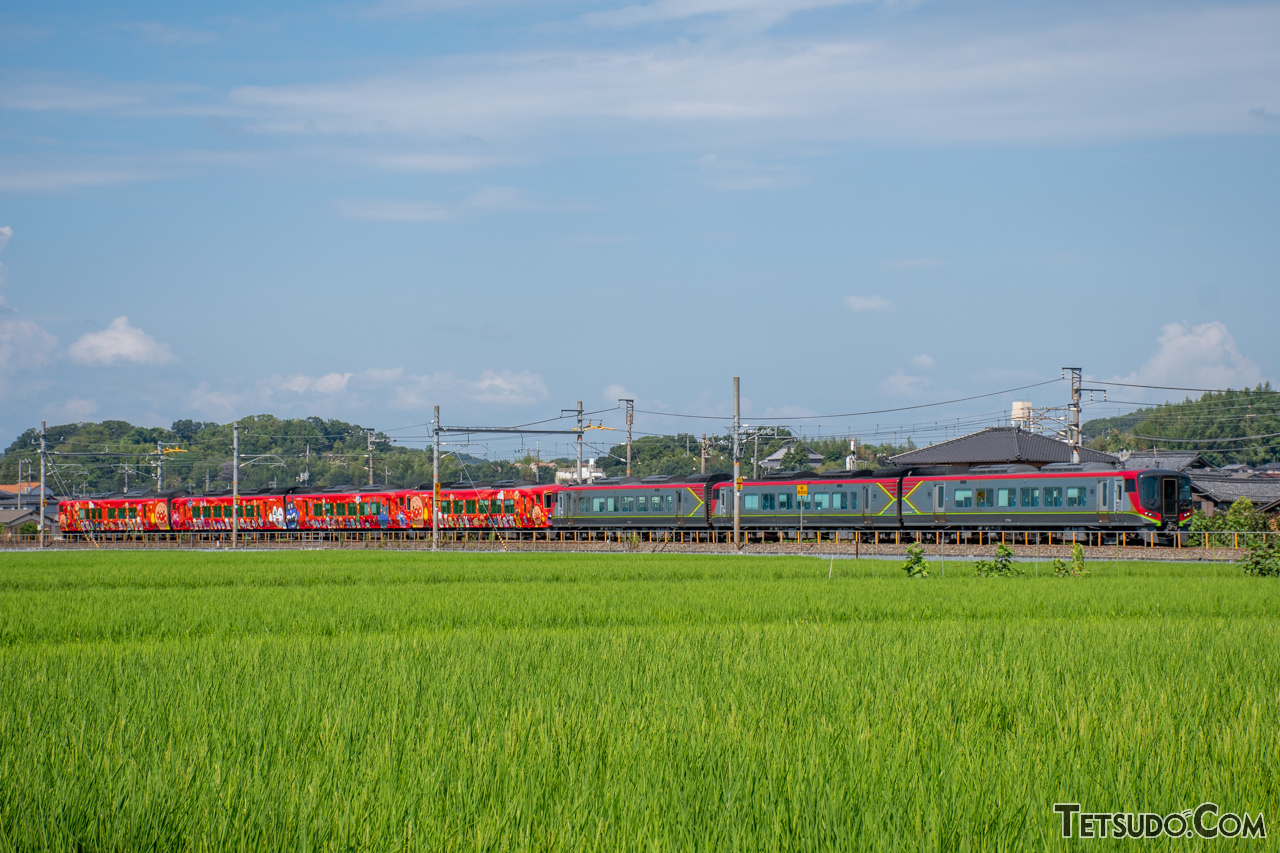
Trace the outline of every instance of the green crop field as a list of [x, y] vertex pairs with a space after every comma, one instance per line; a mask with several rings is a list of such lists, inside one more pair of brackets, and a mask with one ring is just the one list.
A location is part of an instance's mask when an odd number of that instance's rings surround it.
[[[442, 555], [320, 551], [264, 554], [0, 553], [0, 849], [153, 850], [689, 850], [1036, 849], [1090, 844], [1060, 841], [1055, 801], [1080, 802], [1085, 810], [1172, 813], [1207, 801], [1274, 820], [1280, 800], [1280, 581], [1246, 577], [1232, 565], [1095, 563], [1088, 577], [1057, 578], [1043, 565], [1021, 578], [978, 578], [958, 563], [926, 579], [908, 579], [895, 562], [677, 555]], [[1186, 839], [1171, 846], [1262, 849], [1267, 842]]]

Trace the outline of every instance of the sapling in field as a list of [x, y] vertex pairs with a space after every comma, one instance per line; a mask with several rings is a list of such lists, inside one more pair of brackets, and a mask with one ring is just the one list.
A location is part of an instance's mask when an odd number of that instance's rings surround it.
[[1061, 558], [1054, 558], [1053, 563], [1055, 576], [1064, 577], [1084, 576], [1090, 573], [1086, 567], [1083, 546], [1079, 543], [1075, 543], [1072, 550], [1072, 554], [1070, 564]]
[[908, 559], [902, 567], [910, 578], [927, 578], [930, 574], [926, 567], [925, 554], [924, 549], [918, 545], [913, 545], [907, 548]]
[[978, 560], [975, 564], [975, 574], [979, 577], [1012, 577], [1024, 574], [1022, 570], [1013, 564], [1012, 558], [1014, 551], [1003, 543], [997, 546], [995, 557], [991, 560]]

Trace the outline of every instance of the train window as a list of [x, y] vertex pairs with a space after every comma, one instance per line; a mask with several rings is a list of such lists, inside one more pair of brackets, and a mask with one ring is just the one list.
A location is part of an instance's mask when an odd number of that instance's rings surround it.
[[509, 515], [514, 514], [516, 510], [515, 505], [515, 499], [504, 499], [503, 506], [503, 512]]
[[551, 508], [554, 504], [554, 495], [549, 492], [543, 494], [544, 502], [544, 506], [547, 508]]
[[973, 505], [973, 489], [955, 489], [953, 493], [954, 504], [956, 508], [971, 508]]
[[602, 497], [593, 497], [591, 500], [591, 511], [596, 512], [605, 512], [605, 499]]
[[788, 493], [777, 493], [777, 505], [779, 510], [787, 511], [792, 509], [792, 496]]
[[340, 503], [336, 505], [336, 514], [339, 516], [346, 516], [346, 504]]
[[621, 511], [626, 512], [635, 512], [635, 500], [634, 496], [625, 496], [620, 499], [621, 503]]
[[648, 512], [648, 495], [642, 495], [637, 497], [637, 511], [642, 512]]
[[837, 510], [841, 510], [848, 509], [848, 497], [847, 493], [842, 492], [832, 493], [832, 509]]
[[830, 508], [830, 493], [816, 493], [812, 496], [813, 504], [813, 508], [817, 510], [825, 510]]
[[1058, 507], [1062, 506], [1062, 487], [1047, 487], [1043, 489], [1044, 495], [1044, 507]]
[[980, 507], [992, 507], [994, 499], [993, 489], [977, 489], [975, 495], [975, 506]]
[[772, 511], [776, 509], [776, 504], [775, 495], [771, 493], [766, 493], [761, 495], [760, 494], [761, 509], [767, 511]]
[[857, 496], [856, 492], [848, 493], [848, 508], [852, 510], [858, 509], [857, 500]]
[[665, 502], [665, 511], [669, 513], [673, 512], [673, 495], [667, 495]]
[[368, 515], [368, 504], [365, 502], [358, 502], [357, 508], [359, 516], [364, 516]]
[[462, 500], [452, 500], [452, 514], [462, 514], [464, 509], [464, 504]]
[[1072, 507], [1083, 507], [1087, 505], [1087, 487], [1067, 487], [1067, 506]]
[[1135, 491], [1135, 480], [1126, 480], [1124, 486], [1124, 493], [1131, 493]]
[[465, 500], [465, 514], [475, 514], [477, 510], [477, 502], [474, 498], [470, 500]]
[[1036, 507], [1040, 506], [1040, 494], [1038, 488], [1024, 488], [1020, 489], [1020, 505], [1025, 508]]
[[743, 510], [759, 510], [760, 496], [755, 494], [747, 494], [743, 496]]
[[347, 506], [347, 515], [352, 516], [356, 516], [357, 514], [358, 507], [357, 503], [348, 503]]
[[88, 520], [88, 510], [83, 508], [82, 508], [78, 510], [78, 515], [79, 519], [84, 520]]
[[488, 514], [490, 509], [490, 501], [486, 499], [483, 499], [478, 501], [478, 509], [479, 513], [484, 514]]
[[579, 496], [577, 499], [577, 513], [581, 514], [590, 512], [590, 498], [583, 496]]
[[996, 505], [999, 507], [1017, 507], [1017, 490], [1013, 488], [1002, 488], [996, 490]]
[[129, 519], [133, 520], [138, 518], [138, 510], [134, 507], [129, 507]]
[[116, 511], [114, 507], [108, 509], [108, 519], [113, 520], [116, 518]]
[[615, 512], [619, 511], [620, 502], [618, 498], [612, 496], [607, 498], [607, 511], [611, 512]]

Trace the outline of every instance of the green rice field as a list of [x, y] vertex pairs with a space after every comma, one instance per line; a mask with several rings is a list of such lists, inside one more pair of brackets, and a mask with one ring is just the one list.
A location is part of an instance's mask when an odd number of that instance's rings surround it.
[[[0, 553], [0, 850], [1027, 850], [1115, 845], [1115, 841], [1061, 841], [1054, 802], [1080, 802], [1085, 810], [1176, 812], [1210, 800], [1229, 810], [1280, 819], [1280, 581], [1246, 577], [1232, 564], [1092, 563], [1089, 577], [1056, 578], [1044, 563], [1021, 578], [979, 578], [957, 562], [927, 579], [908, 579], [895, 561], [676, 555], [562, 554], [411, 554], [316, 551], [279, 553]], [[1265, 840], [1123, 842], [1152, 849], [1266, 849]]]

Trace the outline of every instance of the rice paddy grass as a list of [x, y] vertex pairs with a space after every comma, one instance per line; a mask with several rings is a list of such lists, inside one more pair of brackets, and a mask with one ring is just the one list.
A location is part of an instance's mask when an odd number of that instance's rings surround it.
[[[1021, 578], [979, 579], [962, 563], [912, 581], [891, 561], [675, 555], [404, 554], [321, 552], [223, 554], [51, 553], [0, 555], [0, 849], [99, 850], [1016, 850], [1065, 847], [1054, 802], [1081, 802], [1086, 810], [1175, 812], [1207, 801], [1272, 818], [1280, 799], [1280, 582], [1246, 577], [1232, 564], [1093, 563], [1090, 577], [1056, 578], [1044, 563]], [[1257, 842], [1191, 839], [1177, 847], [1257, 848]]]

